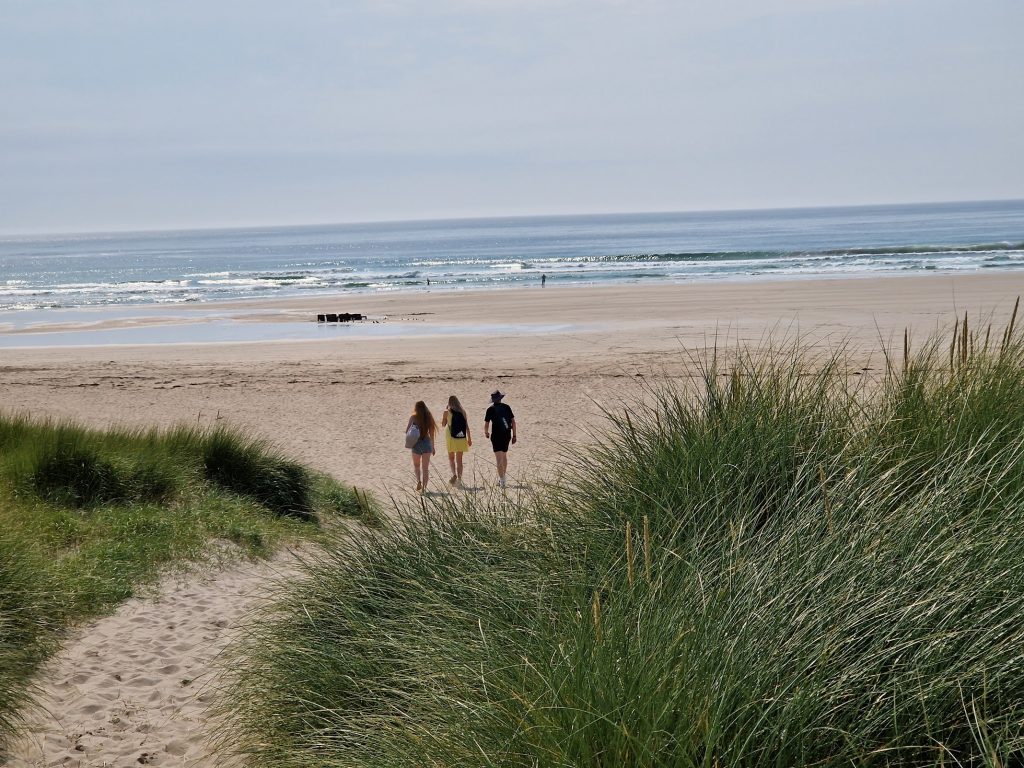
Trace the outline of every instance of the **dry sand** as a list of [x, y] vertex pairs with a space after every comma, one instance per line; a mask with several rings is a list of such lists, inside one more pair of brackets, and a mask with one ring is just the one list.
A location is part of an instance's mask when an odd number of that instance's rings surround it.
[[[397, 331], [415, 324], [416, 335], [366, 337], [358, 327], [320, 328], [324, 341], [82, 348], [0, 349], [2, 408], [80, 420], [97, 426], [225, 422], [264, 434], [289, 453], [344, 480], [379, 491], [407, 489], [411, 476], [409, 456], [401, 450], [401, 433], [414, 400], [423, 399], [439, 415], [449, 394], [457, 394], [470, 412], [477, 445], [471, 453], [473, 471], [489, 477], [493, 463], [482, 437], [482, 418], [489, 392], [500, 386], [515, 411], [521, 439], [511, 455], [511, 471], [524, 478], [540, 473], [558, 443], [580, 439], [602, 405], [611, 408], [636, 393], [643, 379], [686, 372], [684, 349], [701, 349], [719, 339], [757, 344], [769, 334], [829, 345], [847, 339], [864, 350], [859, 361], [877, 368], [879, 338], [902, 344], [902, 330], [909, 326], [919, 340], [966, 310], [1006, 318], [1017, 295], [1024, 291], [1024, 276], [1002, 274], [610, 287], [547, 288], [465, 293], [427, 293], [307, 299], [228, 306], [241, 317], [251, 308], [274, 309], [282, 322], [310, 322], [317, 311], [356, 311], [387, 319]], [[440, 478], [447, 462], [438, 456]]]
[[[1013, 274], [976, 274], [741, 283], [530, 289], [497, 292], [400, 294], [232, 304], [225, 309], [242, 316], [251, 309], [271, 310], [280, 322], [310, 322], [317, 311], [351, 311], [386, 319], [396, 334], [366, 338], [358, 328], [324, 329], [324, 341], [239, 344], [0, 350], [0, 386], [5, 410], [79, 420], [96, 426], [229, 423], [267, 437], [293, 457], [382, 496], [408, 494], [412, 484], [409, 454], [400, 445], [411, 403], [422, 398], [439, 415], [449, 394], [457, 394], [470, 412], [476, 443], [467, 462], [466, 478], [471, 490], [491, 481], [494, 464], [481, 430], [488, 392], [501, 387], [516, 413], [521, 442], [509, 454], [512, 483], [528, 484], [548, 475], [562, 445], [587, 439], [588, 429], [601, 423], [600, 409], [615, 409], [654, 382], [692, 373], [684, 353], [726, 340], [758, 344], [768, 336], [796, 338], [821, 346], [852, 344], [851, 374], [882, 367], [879, 340], [901, 342], [904, 327], [919, 341], [965, 312], [1005, 321], [1024, 286], [1024, 277]], [[32, 736], [15, 747], [10, 765], [128, 766], [137, 764], [207, 766], [219, 764], [205, 746], [204, 709], [212, 685], [210, 663], [225, 642], [226, 629], [241, 622], [261, 595], [271, 565], [232, 568], [197, 582], [166, 581], [156, 599], [132, 600], [112, 616], [79, 629], [39, 678], [45, 709], [32, 723]], [[441, 453], [435, 459], [433, 489], [447, 492], [447, 460]]]
[[237, 564], [215, 573], [174, 575], [165, 578], [150, 597], [129, 599], [112, 615], [78, 628], [62, 652], [49, 663], [37, 681], [41, 691], [36, 712], [32, 713], [30, 733], [13, 746], [8, 765], [12, 768], [24, 766], [225, 766], [231, 763], [212, 754], [205, 714], [216, 692], [216, 673], [221, 652], [243, 627], [242, 621], [266, 596], [267, 582], [287, 575], [290, 555], [283, 553], [272, 562]]

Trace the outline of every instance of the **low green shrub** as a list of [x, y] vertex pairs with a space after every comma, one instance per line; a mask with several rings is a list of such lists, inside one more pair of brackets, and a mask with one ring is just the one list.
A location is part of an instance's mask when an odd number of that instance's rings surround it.
[[126, 499], [125, 485], [113, 463], [100, 456], [96, 451], [81, 446], [56, 443], [44, 450], [38, 458], [31, 479], [33, 487], [43, 499], [58, 504], [80, 507], [119, 502]]
[[206, 436], [203, 446], [202, 461], [206, 479], [230, 491], [253, 498], [277, 514], [308, 520], [314, 519], [310, 473], [302, 466], [279, 457], [268, 450], [264, 442], [250, 439], [225, 429], [219, 429]]

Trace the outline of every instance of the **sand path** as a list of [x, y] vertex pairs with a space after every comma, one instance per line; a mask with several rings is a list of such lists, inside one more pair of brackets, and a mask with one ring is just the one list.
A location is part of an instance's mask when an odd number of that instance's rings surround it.
[[287, 572], [295, 558], [284, 551], [268, 562], [237, 562], [217, 572], [181, 574], [165, 578], [156, 589], [156, 595], [128, 600], [112, 615], [78, 627], [61, 652], [48, 663], [36, 681], [43, 693], [29, 721], [29, 734], [13, 745], [6, 764], [12, 768], [51, 766], [85, 767], [172, 766], [224, 766], [226, 761], [213, 755], [205, 726], [206, 712], [216, 690], [216, 660], [253, 610], [266, 596], [267, 583]]

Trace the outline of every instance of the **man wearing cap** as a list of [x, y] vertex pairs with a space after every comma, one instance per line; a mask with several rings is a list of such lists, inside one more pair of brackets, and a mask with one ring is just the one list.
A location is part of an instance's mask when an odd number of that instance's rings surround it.
[[511, 408], [502, 402], [505, 393], [497, 390], [490, 395], [492, 405], [486, 410], [484, 432], [485, 438], [490, 438], [495, 457], [498, 477], [498, 485], [504, 489], [506, 483], [505, 477], [507, 469], [507, 453], [510, 443], [515, 444], [517, 440], [515, 418]]

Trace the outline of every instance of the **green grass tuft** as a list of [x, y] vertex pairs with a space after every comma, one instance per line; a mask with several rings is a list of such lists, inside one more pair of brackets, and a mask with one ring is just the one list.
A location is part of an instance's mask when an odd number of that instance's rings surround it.
[[18, 722], [17, 713], [26, 701], [26, 686], [32, 670], [54, 647], [54, 630], [60, 625], [61, 617], [49, 597], [58, 586], [50, 577], [44, 565], [30, 548], [9, 533], [0, 534], [0, 734], [12, 732]]
[[99, 456], [97, 452], [78, 446], [59, 443], [48, 447], [37, 459], [35, 469], [31, 476], [32, 485], [41, 498], [56, 504], [79, 507], [113, 503], [125, 500], [126, 486], [113, 463]]
[[314, 518], [310, 475], [304, 467], [274, 455], [262, 441], [248, 439], [228, 430], [219, 429], [205, 437], [203, 449], [203, 468], [206, 479], [230, 491], [253, 498], [277, 514], [310, 521]]
[[1006, 766], [1024, 761], [1024, 401], [1024, 349], [1009, 331], [995, 347], [958, 328], [952, 354], [936, 341], [890, 365], [881, 381], [856, 386], [842, 351], [822, 360], [794, 347], [703, 359], [696, 386], [653, 392], [646, 402], [610, 415], [609, 432], [595, 445], [569, 455], [570, 472], [544, 495], [469, 496], [408, 511], [396, 524], [356, 540], [336, 540], [322, 560], [309, 563], [307, 580], [285, 592], [231, 659], [232, 683], [223, 706], [230, 726], [222, 746], [265, 766], [406, 766], [439, 765], [564, 766]]

